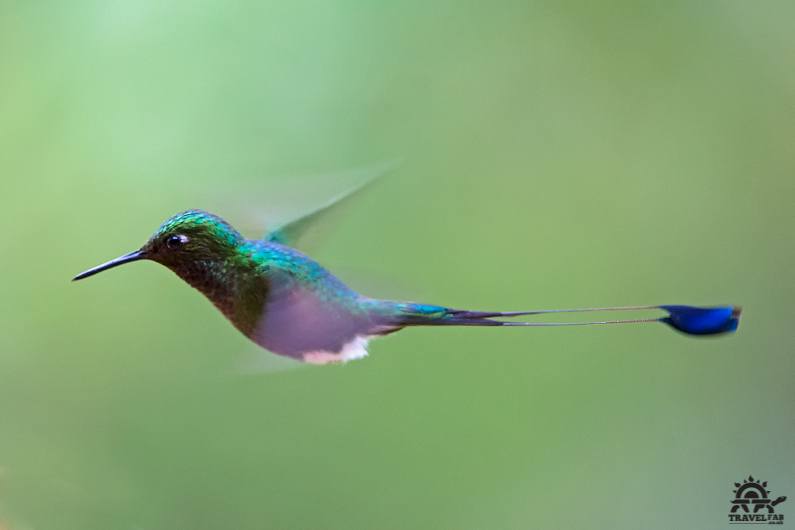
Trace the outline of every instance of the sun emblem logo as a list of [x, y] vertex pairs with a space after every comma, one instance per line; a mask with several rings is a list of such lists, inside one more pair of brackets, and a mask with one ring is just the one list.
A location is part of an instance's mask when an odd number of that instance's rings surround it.
[[769, 499], [770, 491], [766, 489], [768, 483], [756, 480], [750, 475], [747, 479], [743, 480], [743, 483], [735, 482], [734, 485], [736, 489], [733, 492], [736, 498], [731, 501], [732, 507], [730, 513], [736, 513], [741, 510], [745, 513], [750, 513], [755, 514], [766, 508], [767, 514], [771, 514], [775, 513], [774, 507], [786, 500], [786, 496], [780, 496], [774, 500]]

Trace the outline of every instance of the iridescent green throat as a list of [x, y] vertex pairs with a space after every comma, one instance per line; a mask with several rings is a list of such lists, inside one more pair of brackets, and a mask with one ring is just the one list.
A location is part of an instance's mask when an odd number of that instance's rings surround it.
[[238, 248], [233, 255], [200, 260], [173, 263], [166, 265], [182, 279], [205, 295], [240, 331], [247, 335], [253, 332], [261, 319], [269, 288], [266, 276], [260, 273], [258, 265], [245, 250], [245, 246]]

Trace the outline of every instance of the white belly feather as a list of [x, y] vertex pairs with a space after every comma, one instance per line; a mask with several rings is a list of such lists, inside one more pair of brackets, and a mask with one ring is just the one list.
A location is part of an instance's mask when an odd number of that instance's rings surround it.
[[302, 357], [304, 362], [320, 365], [324, 364], [345, 362], [360, 359], [366, 357], [368, 353], [367, 348], [368, 343], [371, 337], [367, 336], [357, 336], [349, 342], [344, 344], [339, 352], [323, 351], [316, 351], [304, 353]]

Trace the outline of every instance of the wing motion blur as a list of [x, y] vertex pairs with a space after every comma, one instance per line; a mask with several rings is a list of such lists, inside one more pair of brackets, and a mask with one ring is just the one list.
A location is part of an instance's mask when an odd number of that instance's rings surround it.
[[277, 243], [300, 248], [306, 245], [308, 239], [321, 228], [329, 225], [352, 201], [356, 197], [360, 196], [362, 192], [382, 177], [395, 169], [400, 165], [400, 161], [392, 161], [373, 168], [362, 170], [367, 174], [363, 181], [344, 192], [334, 197], [319, 207], [301, 215], [269, 231], [264, 237], [265, 241]]

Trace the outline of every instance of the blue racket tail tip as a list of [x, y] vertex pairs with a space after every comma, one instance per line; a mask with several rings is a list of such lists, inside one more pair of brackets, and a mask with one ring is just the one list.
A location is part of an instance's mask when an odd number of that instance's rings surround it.
[[661, 318], [660, 321], [683, 333], [690, 335], [715, 335], [733, 332], [737, 330], [742, 309], [740, 306], [699, 307], [682, 305], [660, 305], [659, 308], [668, 312], [669, 316]]

